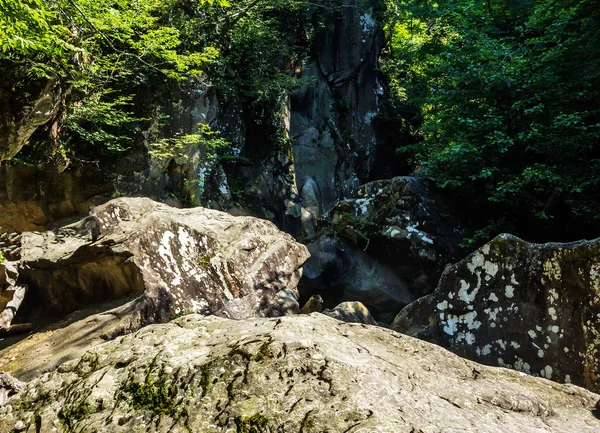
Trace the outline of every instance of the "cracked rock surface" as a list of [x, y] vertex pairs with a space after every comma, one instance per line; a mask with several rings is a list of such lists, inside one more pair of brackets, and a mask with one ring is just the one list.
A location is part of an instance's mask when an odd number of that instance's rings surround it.
[[186, 315], [167, 324], [153, 325], [92, 349], [81, 358], [64, 364], [61, 368], [32, 381], [0, 408], [0, 431], [153, 432], [418, 432], [460, 431], [465, 432], [599, 432], [600, 422], [591, 412], [599, 396], [573, 385], [562, 385], [507, 369], [487, 367], [460, 358], [437, 346], [384, 329], [361, 324], [344, 323], [318, 313], [312, 315], [235, 321], [212, 316]]

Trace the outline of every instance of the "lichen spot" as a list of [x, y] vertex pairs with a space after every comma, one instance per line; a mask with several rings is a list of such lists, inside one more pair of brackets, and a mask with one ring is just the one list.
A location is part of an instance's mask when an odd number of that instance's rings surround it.
[[569, 374], [567, 374], [564, 379], [564, 383], [569, 384], [571, 383], [571, 379]]
[[486, 356], [490, 354], [491, 352], [491, 346], [489, 343], [481, 348], [477, 348], [476, 351], [477, 355], [480, 356]]
[[437, 309], [441, 311], [445, 311], [448, 307], [448, 301], [444, 300], [444, 301], [439, 303], [436, 305]]
[[551, 366], [547, 365], [544, 369], [545, 374], [544, 377], [548, 378], [546, 379], [551, 379], [552, 377], [553, 370]]
[[467, 269], [468, 267], [469, 271], [474, 273], [477, 268], [482, 268], [485, 262], [485, 256], [479, 252], [475, 252], [470, 263], [467, 264]]
[[539, 349], [537, 353], [537, 354], [539, 358], [543, 358], [544, 356], [544, 351], [541, 349]]
[[512, 298], [514, 295], [514, 289], [511, 285], [507, 285], [505, 288], [505, 296], [508, 298]]
[[555, 334], [559, 334], [558, 333], [560, 330], [559, 326], [555, 325], [554, 325], [550, 327], [550, 331]]
[[[484, 264], [484, 270], [487, 276], [494, 277], [497, 273], [499, 268], [498, 265], [492, 262], [488, 261], [487, 260]], [[486, 278], [486, 280], [490, 280], [488, 279]]]
[[557, 320], [556, 309], [554, 307], [550, 307], [549, 309], [548, 307], [548, 314], [551, 316], [552, 320]]
[[488, 299], [491, 301], [496, 302], [500, 301], [499, 300], [499, 299], [494, 292], [491, 292], [489, 295]]

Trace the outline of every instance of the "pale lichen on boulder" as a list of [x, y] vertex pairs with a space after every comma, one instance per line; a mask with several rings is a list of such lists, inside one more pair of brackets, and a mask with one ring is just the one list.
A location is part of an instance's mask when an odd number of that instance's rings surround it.
[[355, 197], [340, 201], [332, 211], [333, 223], [339, 235], [365, 244], [365, 250], [382, 262], [390, 265], [406, 281], [410, 291], [416, 295], [421, 296], [433, 290], [445, 263], [452, 261], [456, 254], [461, 233], [457, 223], [450, 218], [444, 217], [423, 181], [413, 177], [402, 176], [390, 179], [371, 182], [361, 186]]
[[297, 284], [309, 251], [290, 236], [280, 231], [270, 222], [250, 217], [237, 217], [204, 208], [178, 209], [144, 198], [120, 198], [97, 207], [84, 220], [47, 232], [26, 232], [20, 235], [20, 259], [6, 263], [12, 270], [10, 288], [0, 292], [0, 319], [10, 323], [18, 306], [15, 302], [15, 288], [29, 286], [15, 320], [46, 325], [49, 319], [60, 320], [76, 310], [85, 310], [101, 303], [109, 303], [105, 310], [99, 309], [88, 312], [93, 316], [67, 319], [66, 323], [30, 337], [0, 352], [0, 367], [21, 377], [33, 377], [41, 371], [52, 368], [80, 353], [88, 345], [136, 330], [150, 323], [165, 322], [178, 315], [189, 313], [214, 314], [238, 319], [255, 316], [275, 316], [298, 313]]
[[[279, 230], [270, 222], [249, 217], [233, 217], [227, 214], [202, 208], [178, 209], [143, 198], [120, 198], [95, 208], [87, 220], [49, 232], [23, 234], [18, 279], [29, 284], [37, 302], [43, 302], [50, 311], [68, 312], [94, 301], [105, 301], [132, 294], [142, 295], [144, 304], [155, 311], [149, 322], [165, 320], [184, 312], [219, 314], [229, 317], [242, 318], [250, 316], [276, 314], [276, 294], [283, 290], [294, 290], [301, 275], [301, 268], [308, 255], [307, 249]], [[93, 243], [94, 233], [98, 240]]]
[[169, 324], [153, 325], [93, 349], [80, 359], [65, 364], [58, 370], [32, 381], [0, 408], [0, 431], [150, 432], [352, 432], [456, 431], [469, 432], [523, 432], [544, 431], [589, 433], [599, 431], [600, 421], [591, 414], [598, 395], [572, 385], [561, 385], [513, 371], [482, 366], [459, 358], [436, 346], [385, 329], [359, 324], [348, 324], [315, 313], [311, 315], [238, 321], [194, 315], [179, 318]]
[[437, 343], [462, 356], [492, 365], [500, 365], [561, 382], [574, 383], [596, 391], [600, 389], [600, 240], [569, 243], [531, 244], [510, 235], [501, 235], [446, 271], [434, 293], [418, 300], [401, 311], [392, 325], [393, 329]]

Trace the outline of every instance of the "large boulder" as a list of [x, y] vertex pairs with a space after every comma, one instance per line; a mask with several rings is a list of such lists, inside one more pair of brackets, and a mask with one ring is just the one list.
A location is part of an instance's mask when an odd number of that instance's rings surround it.
[[136, 329], [148, 323], [165, 321], [186, 311], [236, 318], [277, 315], [295, 311], [289, 304], [289, 295], [297, 297], [296, 287], [302, 271], [301, 266], [308, 257], [307, 250], [269, 222], [249, 217], [233, 217], [227, 214], [202, 208], [178, 209], [144, 198], [120, 198], [97, 207], [83, 220], [52, 231], [23, 233], [20, 237], [19, 259], [15, 263], [18, 275], [16, 283], [28, 285], [27, 308], [19, 313], [22, 321], [41, 308], [45, 316], [61, 316], [94, 303], [134, 297], [134, 305], [122, 320], [124, 329]]
[[437, 343], [460, 355], [483, 363], [513, 368], [523, 372], [561, 382], [574, 383], [596, 391], [600, 389], [600, 240], [570, 243], [531, 244], [509, 234], [500, 236], [445, 271], [435, 292], [419, 300], [402, 310], [393, 323], [393, 329]]
[[426, 184], [417, 178], [403, 176], [385, 180], [375, 181], [362, 185], [354, 197], [340, 201], [331, 212], [335, 229], [338, 234], [364, 246], [365, 251], [378, 258], [378, 260], [391, 266], [406, 282], [413, 295], [419, 297], [433, 290], [446, 263], [452, 262], [457, 253], [458, 245], [462, 238], [458, 225], [451, 218], [444, 216], [431, 196]]
[[331, 212], [333, 233], [324, 234], [307, 245], [312, 255], [305, 266], [305, 278], [301, 285], [302, 294], [320, 293], [326, 300], [332, 293], [339, 293], [334, 301], [360, 301], [371, 311], [378, 321], [390, 323], [398, 312], [409, 303], [434, 290], [445, 264], [453, 262], [462, 236], [458, 226], [452, 219], [444, 216], [433, 199], [424, 182], [412, 177], [397, 177], [392, 179], [371, 182], [361, 186], [355, 197], [339, 201]]
[[79, 359], [64, 364], [57, 370], [32, 381], [0, 408], [0, 431], [34, 431], [43, 433], [61, 430], [88, 432], [274, 432], [402, 432], [406, 431], [519, 432], [545, 431], [586, 433], [599, 431], [600, 421], [591, 413], [599, 396], [572, 385], [561, 385], [501, 368], [485, 367], [450, 354], [442, 348], [387, 330], [362, 324], [348, 324], [317, 313], [313, 315], [239, 321], [194, 315], [179, 318], [169, 324], [153, 325], [93, 349]]

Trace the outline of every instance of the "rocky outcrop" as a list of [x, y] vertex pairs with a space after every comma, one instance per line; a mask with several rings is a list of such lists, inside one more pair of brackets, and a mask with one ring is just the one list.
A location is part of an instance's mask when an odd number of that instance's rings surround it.
[[413, 177], [397, 177], [392, 179], [367, 183], [359, 188], [356, 198], [343, 199], [331, 210], [333, 234], [323, 235], [308, 245], [311, 256], [305, 267], [305, 277], [300, 288], [303, 294], [319, 293], [326, 298], [337, 292], [337, 297], [333, 301], [360, 301], [373, 313], [378, 321], [389, 323], [402, 308], [422, 296], [433, 291], [445, 264], [454, 261], [462, 235], [457, 224], [442, 215], [423, 182]]
[[393, 329], [437, 343], [460, 355], [480, 362], [512, 368], [530, 374], [562, 382], [571, 382], [596, 391], [600, 390], [600, 366], [599, 362], [600, 334], [600, 240], [562, 244], [531, 244], [510, 235], [501, 235], [446, 271], [434, 293], [419, 300], [402, 310], [392, 325]]
[[377, 79], [378, 59], [383, 40], [381, 28], [375, 17], [377, 2], [351, 0], [339, 3], [337, 9], [330, 4], [316, 10], [313, 18], [315, 37], [314, 54], [303, 73], [312, 79], [311, 84], [304, 87], [294, 94], [291, 101], [291, 136], [294, 140], [293, 152], [297, 186], [299, 190], [304, 190], [308, 182], [315, 182], [319, 192], [320, 207], [327, 213], [339, 198], [353, 194], [361, 181], [370, 177], [374, 162], [377, 139], [371, 122], [378, 113], [378, 100], [383, 90]]
[[[18, 274], [17, 283], [29, 285], [29, 311], [42, 307], [46, 315], [62, 315], [91, 304], [133, 296], [137, 297], [124, 325], [125, 329], [135, 329], [147, 323], [166, 321], [175, 315], [190, 311], [239, 318], [257, 315], [279, 315], [289, 311], [288, 294], [297, 297], [296, 286], [302, 272], [301, 268], [308, 255], [306, 248], [278, 230], [271, 223], [253, 218], [234, 217], [220, 212], [200, 208], [181, 210], [143, 198], [121, 198], [97, 207], [84, 220], [48, 232], [28, 232], [21, 235], [20, 259], [15, 264]], [[21, 315], [27, 318], [27, 310]]]
[[406, 281], [410, 291], [415, 295], [421, 296], [432, 291], [445, 264], [451, 262], [457, 253], [459, 243], [462, 239], [458, 225], [449, 218], [444, 218], [423, 181], [413, 177], [397, 177], [392, 179], [371, 182], [361, 186], [354, 198], [341, 200], [332, 211], [333, 223], [337, 234], [365, 246], [365, 250], [393, 268]]
[[51, 167], [45, 168], [32, 167], [23, 165], [6, 165], [0, 167], [0, 233], [7, 233], [27, 231], [44, 230], [58, 220], [87, 212], [90, 206], [97, 203], [96, 197], [103, 194], [110, 194], [113, 190], [113, 185], [105, 173], [94, 165], [79, 168], [73, 167], [61, 172]]
[[354, 431], [383, 432], [456, 430], [470, 432], [515, 431], [597, 432], [600, 421], [591, 413], [599, 396], [571, 385], [561, 385], [508, 370], [482, 366], [455, 356], [436, 346], [383, 329], [360, 324], [347, 324], [319, 314], [314, 315], [238, 321], [194, 315], [183, 316], [168, 324], [154, 325], [91, 350], [83, 356], [29, 383], [0, 408], [0, 430], [50, 432], [57, 430], [118, 432], [127, 431], [162, 432], [287, 432]]
[[14, 89], [0, 89], [0, 105], [2, 106], [0, 122], [0, 161], [10, 160], [26, 145], [30, 137], [38, 128], [51, 120], [57, 113], [66, 93], [61, 82], [58, 78], [51, 78], [36, 97], [24, 103], [23, 97], [19, 98], [17, 92], [11, 91]]

